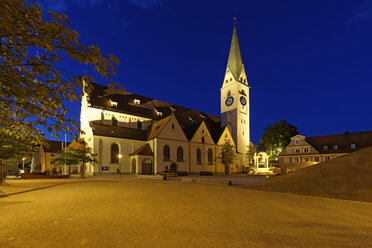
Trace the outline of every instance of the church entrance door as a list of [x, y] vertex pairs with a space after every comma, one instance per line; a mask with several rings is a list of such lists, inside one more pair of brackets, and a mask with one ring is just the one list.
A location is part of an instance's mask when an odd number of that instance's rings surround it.
[[145, 175], [152, 175], [153, 173], [152, 161], [149, 159], [144, 159], [142, 162], [142, 174]]

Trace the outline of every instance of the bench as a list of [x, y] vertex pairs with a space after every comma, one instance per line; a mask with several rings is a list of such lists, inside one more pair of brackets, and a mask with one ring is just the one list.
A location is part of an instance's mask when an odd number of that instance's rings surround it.
[[187, 171], [177, 171], [177, 176], [188, 176], [189, 175]]
[[200, 176], [213, 176], [213, 173], [210, 171], [200, 171]]
[[147, 179], [160, 180], [166, 180], [166, 176], [158, 175], [137, 175], [137, 178], [143, 179]]

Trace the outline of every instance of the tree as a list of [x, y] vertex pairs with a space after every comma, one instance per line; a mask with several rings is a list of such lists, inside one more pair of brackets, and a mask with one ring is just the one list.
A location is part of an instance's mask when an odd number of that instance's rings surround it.
[[229, 142], [231, 141], [227, 141], [223, 144], [221, 153], [222, 163], [224, 164], [225, 168], [225, 175], [229, 175], [230, 174], [230, 170], [229, 166], [235, 161], [236, 155], [234, 150], [234, 146]]
[[80, 141], [80, 145], [75, 148], [70, 146], [65, 149], [58, 151], [57, 156], [55, 159], [51, 160], [51, 163], [53, 163], [57, 165], [68, 165], [69, 169], [68, 171], [69, 176], [71, 173], [71, 165], [81, 165], [81, 176], [84, 177], [84, 175], [85, 167], [86, 163], [96, 163], [97, 161], [95, 158], [96, 154], [93, 154], [91, 148], [87, 146], [87, 145], [84, 141]]
[[21, 137], [17, 138], [12, 135], [7, 134], [4, 129], [0, 129], [0, 185], [3, 185], [4, 183], [3, 166], [6, 161], [19, 160], [23, 157], [27, 155], [31, 152], [37, 150], [38, 148], [37, 144], [33, 143], [33, 140], [26, 136]]
[[265, 132], [261, 138], [260, 142], [258, 146], [261, 148], [265, 149], [268, 155], [271, 162], [276, 161], [278, 156], [281, 152], [290, 142], [290, 138], [298, 134], [299, 132], [295, 126], [288, 123], [284, 119], [278, 123], [274, 123], [273, 125], [270, 125], [265, 128]]
[[250, 141], [249, 147], [245, 155], [246, 155], [246, 160], [249, 167], [253, 167], [254, 165], [254, 156], [256, 152], [256, 148], [254, 144], [251, 142]]
[[[90, 82], [94, 81], [93, 77], [86, 75], [77, 75], [66, 71], [61, 67], [62, 55], [71, 60], [91, 66], [102, 76], [110, 81], [110, 85], [116, 85], [111, 78], [116, 74], [114, 64], [118, 65], [119, 61], [113, 54], [101, 54], [100, 48], [93, 46], [85, 46], [79, 43], [79, 33], [70, 29], [67, 15], [49, 12], [45, 19], [38, 4], [33, 0], [0, 0], [0, 109], [0, 127], [9, 142], [6, 147], [10, 146], [15, 149], [1, 150], [0, 154], [11, 153], [13, 157], [19, 150], [17, 146], [22, 146], [25, 138], [31, 144], [45, 144], [43, 129], [47, 131], [57, 138], [60, 131], [75, 136], [79, 129], [75, 121], [67, 118], [68, 109], [63, 104], [68, 101], [77, 102], [81, 97], [80, 93], [83, 89], [88, 93], [91, 89]], [[27, 147], [23, 147], [28, 151]]]

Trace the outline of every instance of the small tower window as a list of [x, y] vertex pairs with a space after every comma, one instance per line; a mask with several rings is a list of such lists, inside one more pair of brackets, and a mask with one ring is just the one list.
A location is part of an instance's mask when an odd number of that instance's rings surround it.
[[228, 90], [227, 95], [227, 97], [230, 97], [231, 96], [231, 92], [232, 91]]
[[134, 104], [138, 104], [139, 105], [140, 104], [140, 100], [138, 99], [134, 99]]
[[232, 81], [232, 78], [230, 78], [230, 81]]
[[205, 143], [205, 141], [204, 137], [202, 137], [201, 142], [204, 143]]
[[172, 129], [175, 129], [175, 125], [173, 123], [172, 125]]

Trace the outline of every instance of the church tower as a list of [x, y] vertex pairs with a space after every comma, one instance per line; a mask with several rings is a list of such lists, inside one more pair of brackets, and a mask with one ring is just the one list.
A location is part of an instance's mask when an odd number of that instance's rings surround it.
[[223, 127], [229, 125], [231, 128], [233, 138], [237, 147], [237, 152], [244, 153], [248, 150], [250, 140], [249, 105], [249, 87], [240, 51], [235, 20], [229, 56], [222, 88], [220, 89], [221, 97], [221, 126]]

